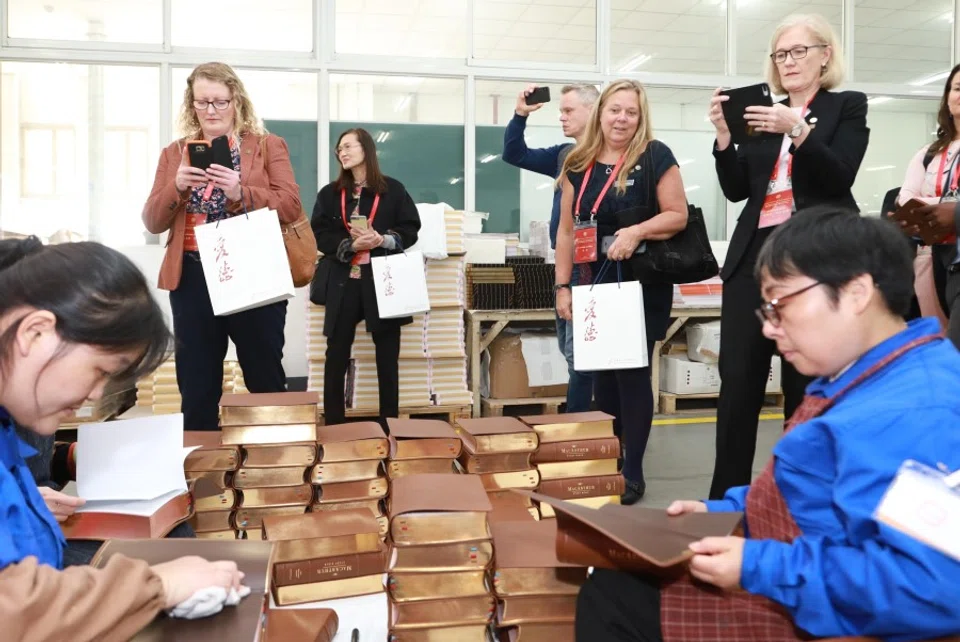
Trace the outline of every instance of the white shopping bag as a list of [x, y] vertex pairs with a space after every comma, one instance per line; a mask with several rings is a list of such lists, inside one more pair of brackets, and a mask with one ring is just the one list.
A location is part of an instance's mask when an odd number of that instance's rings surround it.
[[264, 208], [224, 220], [197, 226], [195, 232], [203, 270], [214, 313], [218, 316], [227, 315], [291, 298], [296, 294], [276, 211]]
[[572, 291], [574, 366], [577, 371], [616, 370], [648, 367], [648, 360], [642, 287], [638, 281], [573, 287]]
[[429, 298], [427, 289], [423, 254], [419, 251], [411, 251], [405, 253], [373, 258], [371, 262], [380, 319], [386, 319], [410, 316], [430, 310]]

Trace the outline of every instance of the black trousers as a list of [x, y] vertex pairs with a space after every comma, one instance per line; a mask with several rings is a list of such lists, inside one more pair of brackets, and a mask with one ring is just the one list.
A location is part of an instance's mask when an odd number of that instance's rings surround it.
[[[761, 323], [754, 312], [762, 303], [759, 285], [753, 275], [756, 259], [763, 242], [774, 228], [759, 230], [736, 272], [723, 283], [719, 372], [721, 377], [716, 430], [716, 459], [709, 499], [720, 499], [729, 488], [751, 483], [758, 428], [758, 417], [763, 405], [771, 360], [775, 352], [775, 343], [763, 336]], [[784, 415], [788, 420], [802, 400], [806, 387], [812, 379], [799, 373], [788, 362], [782, 361], [782, 386], [785, 397]]]
[[628, 573], [596, 568], [581, 588], [577, 600], [575, 629], [577, 642], [662, 642], [660, 611], [660, 588], [656, 581]]
[[254, 393], [286, 392], [286, 380], [282, 360], [285, 339], [284, 330], [287, 305], [284, 301], [222, 317], [214, 316], [199, 257], [194, 253], [184, 253], [182, 280], [178, 288], [170, 293], [175, 339], [176, 374], [182, 402], [185, 430], [218, 430], [218, 409], [223, 387], [223, 365], [229, 338], [234, 342], [247, 389]]
[[[365, 319], [365, 311], [361, 294], [361, 279], [348, 279], [345, 284], [338, 314], [333, 331], [327, 339], [326, 358], [324, 366], [324, 415], [327, 426], [346, 422], [344, 389], [347, 370], [358, 324]], [[381, 324], [381, 329], [372, 333], [376, 354], [380, 415], [381, 423], [386, 431], [386, 418], [399, 416], [399, 363], [401, 327], [395, 323]]]
[[[64, 567], [75, 566], [88, 565], [104, 542], [97, 540], [67, 540], [67, 544], [64, 550]], [[166, 537], [169, 538], [195, 538], [196, 535], [192, 527], [188, 522], [184, 522], [175, 527]]]
[[[622, 370], [600, 371], [594, 373], [594, 395], [598, 409], [615, 417], [614, 424], [614, 432], [623, 444], [624, 456], [622, 474], [627, 481], [644, 485], [643, 460], [651, 429], [654, 410], [650, 367]], [[648, 340], [648, 359], [652, 359], [655, 342]]]

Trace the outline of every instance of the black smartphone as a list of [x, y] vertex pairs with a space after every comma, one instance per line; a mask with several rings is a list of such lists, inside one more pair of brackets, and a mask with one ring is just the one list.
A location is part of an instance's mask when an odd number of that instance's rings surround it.
[[782, 134], [766, 133], [749, 126], [744, 112], [748, 106], [762, 106], [769, 107], [773, 104], [771, 91], [767, 83], [760, 84], [722, 91], [721, 95], [729, 96], [729, 100], [721, 103], [723, 114], [731, 134], [732, 143], [739, 144], [757, 141], [767, 138], [782, 138]]
[[203, 140], [192, 140], [187, 142], [188, 157], [191, 166], [199, 169], [206, 170], [213, 162], [213, 152], [210, 142]]
[[527, 105], [535, 105], [550, 102], [550, 92], [549, 87], [544, 86], [537, 88], [528, 95], [526, 96], [525, 101]]
[[228, 137], [224, 135], [216, 138], [211, 141], [212, 157], [212, 164], [216, 164], [229, 169], [233, 169], [233, 162]]

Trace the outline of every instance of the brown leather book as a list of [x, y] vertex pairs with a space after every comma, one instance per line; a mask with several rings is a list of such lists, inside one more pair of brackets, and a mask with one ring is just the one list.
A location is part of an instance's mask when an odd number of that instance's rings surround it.
[[572, 622], [552, 623], [526, 624], [519, 626], [500, 629], [497, 642], [575, 642], [575, 628]]
[[528, 426], [516, 418], [510, 417], [490, 417], [473, 419], [461, 419], [457, 421], [459, 435], [463, 441], [465, 450], [474, 455], [507, 453], [512, 452], [532, 453], [537, 449], [538, 441], [536, 433]]
[[217, 540], [227, 540], [244, 539], [237, 534], [239, 533], [231, 528], [231, 529], [219, 531], [197, 532], [195, 534], [196, 538], [200, 539]]
[[331, 581], [369, 575], [381, 574], [386, 571], [387, 548], [383, 546], [380, 551], [361, 553], [350, 553], [291, 562], [276, 562], [273, 568], [273, 582], [275, 586], [282, 587], [326, 581]]
[[194, 514], [193, 498], [190, 492], [185, 492], [171, 499], [150, 516], [100, 512], [85, 512], [75, 513], [60, 524], [66, 539], [100, 540], [117, 539], [148, 539], [163, 538], [178, 525], [190, 519]]
[[493, 584], [495, 594], [499, 597], [531, 595], [576, 595], [587, 576], [585, 567], [560, 562], [556, 555], [557, 527], [555, 520], [519, 522], [498, 522], [491, 525], [496, 553], [496, 560]]
[[391, 630], [389, 642], [490, 642], [488, 625], [473, 624], [464, 626], [417, 629], [401, 629]]
[[288, 516], [301, 515], [305, 514], [306, 506], [271, 506], [273, 507], [255, 508], [238, 508], [233, 515], [233, 526], [238, 530], [246, 530], [262, 528], [264, 518], [270, 516]]
[[217, 482], [208, 478], [201, 478], [192, 482], [193, 486], [194, 506], [196, 512], [220, 511], [234, 509], [238, 500], [238, 493], [232, 488], [222, 489]]
[[222, 395], [220, 403], [220, 423], [221, 427], [234, 426], [245, 426], [317, 423], [317, 407], [320, 395], [316, 392], [287, 392], [285, 393], [267, 393], [227, 394]]
[[376, 517], [384, 515], [384, 510], [383, 501], [379, 499], [369, 499], [365, 500], [349, 501], [344, 502], [323, 504], [317, 503], [313, 504], [310, 508], [311, 512], [334, 511], [358, 509], [367, 509]]
[[316, 487], [317, 491], [316, 503], [322, 505], [350, 501], [356, 501], [368, 499], [378, 499], [386, 497], [389, 489], [388, 479], [384, 477], [379, 479], [353, 482], [331, 483], [325, 483]]
[[232, 515], [232, 510], [221, 510], [215, 511], [196, 512], [189, 521], [195, 532], [213, 532], [229, 530], [233, 530]]
[[633, 506], [608, 505], [596, 510], [535, 493], [528, 493], [534, 500], [551, 505], [556, 512], [558, 531], [556, 550], [559, 560], [584, 566], [619, 569], [668, 576], [685, 572], [687, 562], [693, 554], [689, 549], [689, 544], [709, 536], [729, 536], [741, 523], [743, 514], [726, 512], [706, 513], [692, 513], [675, 517], [668, 516], [664, 509], [651, 509]]
[[614, 436], [605, 438], [582, 440], [564, 441], [540, 444], [538, 451], [532, 455], [532, 463], [536, 464], [567, 461], [598, 459], [618, 458], [620, 454], [620, 443], [618, 438]]
[[395, 545], [435, 544], [488, 539], [487, 513], [493, 509], [479, 478], [471, 475], [424, 474], [402, 477], [394, 481], [388, 511], [391, 516], [391, 535]]
[[485, 473], [477, 475], [480, 479], [484, 487], [488, 491], [494, 491], [518, 488], [529, 489], [533, 489], [537, 487], [540, 482], [540, 473], [535, 469], [530, 469], [521, 471], [493, 473]]
[[605, 438], [614, 436], [613, 427], [614, 417], [602, 412], [594, 411], [590, 412], [555, 415], [523, 416], [520, 420], [532, 427], [538, 434], [540, 444], [568, 441]]
[[[565, 500], [572, 504], [593, 509], [599, 509], [609, 504], [620, 504], [620, 495], [611, 495], [609, 496], [602, 496], [582, 498], [570, 499]], [[542, 519], [548, 519], [555, 518], [556, 514], [554, 508], [549, 504], [543, 503], [538, 506]]]
[[389, 442], [380, 425], [375, 422], [356, 422], [358, 423], [323, 426], [317, 428], [317, 440], [319, 444], [319, 452], [318, 463], [326, 463], [381, 459], [386, 459], [389, 454]]
[[272, 586], [275, 601], [279, 606], [284, 606], [331, 600], [366, 595], [383, 592], [383, 575], [379, 573], [374, 575], [362, 576], [330, 581], [324, 581], [280, 587]]
[[242, 468], [246, 469], [261, 468], [294, 467], [306, 468], [313, 465], [317, 462], [317, 445], [313, 443], [295, 443], [279, 445], [246, 445], [242, 447]]
[[224, 444], [238, 445], [255, 444], [263, 445], [270, 444], [279, 444], [316, 441], [316, 424], [310, 423], [302, 424], [250, 425], [224, 427], [222, 433], [222, 440]]
[[[239, 449], [235, 446], [218, 446], [202, 447], [189, 453], [184, 460], [184, 472], [230, 471], [235, 470], [239, 465], [240, 460]], [[219, 441], [220, 433], [214, 433]]]
[[260, 635], [259, 642], [333, 642], [339, 628], [339, 620], [336, 612], [331, 609], [272, 609], [268, 608], [265, 613], [262, 630]]
[[508, 472], [527, 470], [532, 468], [530, 453], [505, 453], [485, 455], [471, 455], [466, 448], [461, 454], [458, 460], [465, 471], [472, 474]]
[[[318, 558], [337, 558], [353, 554], [375, 552], [386, 554], [380, 535], [380, 528], [372, 514], [365, 508], [341, 511], [312, 513], [292, 516], [268, 516], [263, 519], [264, 538], [275, 543], [274, 564], [285, 562], [297, 562]], [[387, 567], [384, 561], [383, 570]]]
[[232, 487], [232, 481], [233, 471], [216, 471], [194, 472], [186, 471], [185, 475], [187, 482], [198, 482], [202, 479], [208, 480], [214, 485], [222, 490], [227, 489]]
[[542, 494], [560, 499], [573, 499], [617, 495], [623, 494], [625, 487], [624, 478], [619, 474], [614, 475], [581, 477], [541, 481], [538, 492]]
[[247, 508], [258, 508], [288, 506], [300, 506], [305, 507], [312, 503], [314, 496], [314, 487], [310, 484], [300, 484], [302, 485], [276, 488], [253, 488], [241, 490], [241, 500], [238, 507]]
[[377, 458], [372, 460], [350, 461], [331, 463], [323, 463], [317, 464], [310, 469], [310, 479], [314, 484], [337, 483], [370, 480], [383, 476], [383, 462]]
[[460, 453], [462, 446], [461, 440], [451, 425], [446, 422], [435, 420], [409, 419], [400, 419], [388, 418], [388, 425], [390, 432], [390, 460], [436, 458], [456, 458]]
[[203, 449], [211, 448], [212, 449], [221, 447], [221, 434], [219, 430], [213, 431], [184, 431], [183, 433], [185, 447], [192, 447], [197, 446]]
[[404, 602], [482, 596], [488, 596], [490, 592], [485, 569], [476, 570], [445, 572], [421, 572], [417, 573], [391, 572], [388, 583], [388, 587], [392, 600], [396, 602]]
[[262, 526], [258, 528], [250, 528], [240, 531], [238, 529], [237, 534], [238, 539], [245, 539], [259, 541], [264, 541]]
[[432, 458], [430, 459], [411, 459], [391, 461], [387, 463], [387, 477], [391, 480], [408, 475], [425, 474], [460, 474], [453, 458]]
[[414, 602], [390, 602], [390, 629], [417, 629], [474, 624], [484, 625], [489, 623], [495, 611], [495, 599], [491, 596], [479, 596], [474, 597]]
[[225, 607], [219, 614], [196, 620], [188, 620], [160, 616], [133, 638], [133, 642], [156, 642], [162, 640], [175, 640], [179, 642], [243, 641], [254, 640], [260, 627], [265, 594], [268, 583], [267, 574], [272, 546], [269, 542], [257, 542], [238, 540], [212, 540], [175, 538], [167, 539], [127, 541], [115, 540], [105, 542], [91, 561], [91, 566], [102, 568], [115, 553], [138, 559], [142, 559], [152, 565], [170, 561], [184, 556], [195, 555], [211, 560], [232, 559], [245, 575], [244, 584], [250, 587], [251, 594], [234, 607]]
[[257, 488], [271, 488], [297, 486], [303, 484], [306, 480], [307, 469], [303, 467], [287, 467], [285, 468], [241, 468], [234, 474], [233, 483], [235, 488], [241, 490]]
[[490, 540], [480, 540], [446, 544], [415, 546], [392, 546], [389, 567], [390, 571], [425, 572], [470, 570], [488, 568], [493, 560], [493, 545]]
[[558, 595], [542, 596], [538, 595], [503, 598], [499, 603], [497, 618], [498, 625], [504, 627], [540, 623], [573, 623], [575, 619], [577, 595]]
[[497, 522], [527, 522], [536, 521], [539, 517], [539, 512], [533, 505], [530, 499], [509, 491], [488, 492], [488, 497], [494, 509], [488, 515], [488, 520], [491, 525]]
[[598, 460], [586, 460], [538, 464], [537, 468], [541, 479], [546, 481], [552, 480], [605, 475], [616, 475], [618, 472], [617, 459], [600, 459]]

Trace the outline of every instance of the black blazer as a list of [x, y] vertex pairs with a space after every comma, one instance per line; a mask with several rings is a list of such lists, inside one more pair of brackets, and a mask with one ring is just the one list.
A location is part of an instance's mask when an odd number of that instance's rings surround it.
[[[315, 235], [318, 249], [324, 256], [323, 260], [331, 263], [327, 288], [326, 311], [323, 331], [325, 336], [331, 336], [339, 312], [346, 282], [349, 278], [351, 253], [344, 255], [341, 251], [341, 244], [351, 237], [342, 220], [340, 194], [334, 182], [320, 189], [311, 219], [311, 225]], [[382, 235], [391, 234], [399, 241], [399, 249], [392, 251], [378, 248], [370, 252], [372, 257], [383, 256], [400, 252], [416, 244], [421, 223], [417, 208], [401, 182], [386, 176], [387, 191], [381, 195], [373, 228]], [[377, 305], [371, 265], [361, 266], [361, 292], [367, 330], [373, 332], [390, 325], [405, 325], [412, 322], [412, 317], [393, 319], [380, 319]], [[369, 218], [375, 195], [369, 188], [363, 188], [360, 200], [360, 212]], [[353, 208], [354, 200], [349, 193], [345, 202], [348, 220]]]
[[[820, 204], [832, 204], [858, 210], [851, 190], [868, 144], [869, 132], [866, 122], [867, 98], [862, 92], [832, 92], [821, 89], [811, 102], [806, 120], [813, 128], [799, 149], [791, 145], [790, 150], [793, 155], [792, 186], [797, 211]], [[736, 272], [754, 237], [774, 166], [778, 159], [783, 139], [778, 136], [740, 145], [738, 149], [732, 144], [722, 151], [714, 150], [718, 178], [725, 197], [732, 202], [748, 200], [737, 222], [720, 275], [725, 281]], [[743, 265], [745, 269], [753, 269], [753, 265]]]

